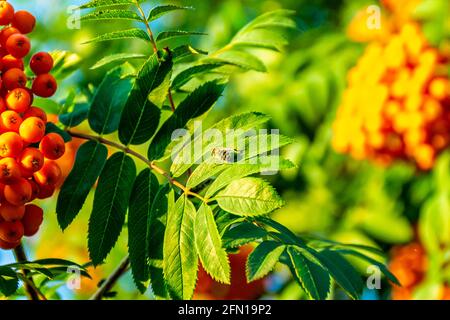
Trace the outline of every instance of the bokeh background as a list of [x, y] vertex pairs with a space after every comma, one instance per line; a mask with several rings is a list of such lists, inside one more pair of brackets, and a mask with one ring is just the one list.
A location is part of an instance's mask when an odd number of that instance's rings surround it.
[[[268, 11], [282, 8], [295, 10], [298, 31], [292, 33], [289, 45], [283, 53], [260, 52], [260, 57], [268, 66], [268, 73], [250, 72], [233, 76], [226, 92], [209, 116], [211, 122], [235, 113], [247, 111], [260, 111], [272, 116], [270, 125], [296, 140], [281, 152], [299, 166], [273, 178], [275, 185], [286, 201], [286, 206], [273, 214], [273, 218], [298, 233], [311, 233], [338, 241], [376, 246], [385, 251], [391, 269], [404, 286], [393, 288], [384, 281], [381, 290], [365, 290], [361, 299], [450, 299], [450, 153], [446, 151], [449, 139], [448, 67], [450, 24], [448, 16], [450, 10], [448, 0], [389, 0], [377, 1], [351, 0], [203, 0], [146, 1], [145, 9], [160, 3], [192, 5], [196, 11], [178, 12], [152, 24], [153, 30], [182, 29], [207, 32], [207, 36], [191, 39], [199, 49], [211, 51], [225, 45], [241, 27], [258, 15]], [[38, 26], [32, 36], [33, 50], [66, 50], [67, 65], [60, 76], [60, 88], [52, 103], [47, 103], [44, 107], [56, 114], [68, 96], [79, 96], [100, 82], [107, 69], [89, 70], [94, 63], [108, 53], [127, 52], [145, 52], [150, 49], [140, 42], [112, 42], [99, 45], [81, 45], [84, 41], [100, 33], [123, 27], [112, 23], [82, 23], [80, 29], [69, 29], [66, 24], [72, 13], [70, 6], [86, 2], [77, 0], [11, 0], [15, 7], [28, 10], [38, 17]], [[380, 142], [371, 136], [360, 142], [362, 134], [351, 126], [356, 122], [374, 118], [386, 109], [386, 102], [376, 102], [380, 94], [370, 76], [379, 71], [376, 66], [390, 64], [380, 72], [392, 74], [396, 80], [401, 68], [414, 72], [416, 64], [400, 67], [402, 55], [409, 50], [407, 43], [411, 43], [411, 52], [429, 49], [436, 55], [436, 62], [427, 69], [427, 86], [435, 79], [439, 79], [433, 90], [417, 89], [414, 97], [419, 96], [418, 109], [423, 108], [426, 99], [430, 98], [441, 106], [433, 121], [420, 129], [428, 135], [437, 122], [443, 127], [432, 134], [439, 135], [438, 142], [425, 148], [418, 137], [412, 144], [402, 141], [387, 142], [396, 130], [397, 113], [390, 118], [395, 127], [381, 133], [387, 150], [378, 148]], [[92, 198], [88, 201], [82, 213], [64, 233], [57, 226], [54, 199], [41, 202], [45, 209], [45, 222], [39, 234], [25, 243], [30, 258], [58, 257], [88, 263], [87, 242], [87, 219]], [[234, 267], [231, 288], [216, 284], [201, 273], [197, 298], [239, 298], [306, 299], [306, 295], [282, 267], [264, 281], [245, 287], [244, 259], [250, 248], [245, 248], [231, 259]], [[93, 280], [83, 280], [80, 290], [69, 290], [63, 281], [54, 283], [50, 297], [69, 299], [85, 298], [94, 292], [98, 282], [112, 270], [126, 253], [126, 229], [104, 265], [91, 270]], [[151, 289], [145, 296], [139, 295], [127, 273], [115, 289], [118, 299], [152, 299]], [[366, 21], [371, 17], [366, 9], [375, 4], [381, 11], [381, 29], [368, 29]], [[403, 36], [404, 46], [393, 46], [404, 26], [411, 26], [411, 32]], [[68, 171], [77, 147], [75, 142], [70, 145], [66, 161]], [[12, 253], [0, 250], [0, 265], [13, 260]], [[398, 99], [400, 109], [404, 108], [410, 93], [406, 90]], [[368, 48], [385, 48], [390, 44], [395, 48], [388, 52], [369, 53]], [[347, 299], [341, 291], [334, 290], [330, 298]], [[415, 123], [408, 117], [402, 130], [409, 130]], [[394, 80], [382, 83], [388, 91], [393, 90]], [[359, 263], [358, 267], [364, 275], [367, 265]], [[413, 83], [405, 81], [403, 87], [409, 88]], [[356, 94], [345, 93], [354, 86]], [[347, 106], [347, 112], [337, 111]]]

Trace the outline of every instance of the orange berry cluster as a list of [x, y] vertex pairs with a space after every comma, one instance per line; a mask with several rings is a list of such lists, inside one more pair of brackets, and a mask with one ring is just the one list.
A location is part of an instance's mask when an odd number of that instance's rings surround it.
[[[426, 253], [422, 245], [418, 242], [414, 242], [406, 245], [395, 247], [392, 252], [392, 258], [389, 267], [390, 271], [394, 274], [399, 281], [401, 286], [394, 285], [392, 291], [392, 300], [409, 300], [413, 299], [413, 294], [414, 290], [425, 278], [427, 267], [427, 258]], [[439, 299], [444, 300], [450, 300], [450, 286], [445, 285], [441, 287]]]
[[447, 75], [448, 59], [428, 44], [416, 23], [406, 23], [385, 42], [377, 41], [370, 43], [356, 65], [348, 74], [348, 87], [345, 91], [333, 125], [333, 146], [336, 151], [349, 154], [358, 159], [371, 159], [383, 164], [388, 164], [397, 159], [411, 161], [424, 171], [433, 167], [437, 154], [450, 144], [450, 113], [449, 80]]
[[61, 136], [55, 133], [46, 134], [47, 115], [43, 110], [32, 105], [34, 96], [49, 97], [55, 93], [57, 86], [56, 81], [49, 73], [53, 67], [52, 57], [47, 53], [41, 52], [33, 55], [29, 63], [31, 71], [36, 75], [30, 88], [26, 88], [29, 78], [25, 73], [23, 59], [29, 54], [31, 47], [29, 39], [24, 35], [33, 31], [36, 21], [34, 16], [26, 11], [15, 11], [11, 4], [4, 0], [0, 0], [0, 25], [4, 27], [0, 32], [0, 68], [1, 72], [0, 91], [0, 249], [12, 249], [19, 245], [22, 237], [34, 235], [38, 230], [43, 220], [43, 210], [30, 202], [37, 198], [42, 199], [48, 198], [54, 193], [55, 187], [61, 177], [61, 170], [55, 161], [65, 153], [65, 143]]

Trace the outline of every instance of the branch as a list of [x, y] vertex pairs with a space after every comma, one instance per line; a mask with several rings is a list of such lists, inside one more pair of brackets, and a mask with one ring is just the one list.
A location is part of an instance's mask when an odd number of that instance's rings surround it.
[[128, 268], [130, 260], [129, 261], [129, 256], [127, 255], [109, 277], [105, 280], [97, 291], [91, 296], [90, 300], [100, 300], [104, 297], [105, 293], [108, 293], [114, 286], [121, 276], [125, 274]]
[[171, 184], [181, 189], [185, 194], [189, 196], [193, 196], [199, 199], [203, 202], [207, 202], [207, 199], [196, 193], [192, 191], [174, 178], [167, 172], [163, 169], [156, 165], [154, 161], [149, 161], [146, 157], [135, 151], [123, 145], [104, 138], [100, 136], [95, 136], [87, 134], [74, 132], [70, 130], [66, 130], [67, 133], [73, 137], [82, 139], [87, 140], [95, 141], [115, 148], [133, 156], [145, 163], [151, 169], [157, 173], [164, 176]]
[[[156, 42], [148, 20], [147, 17], [144, 12], [138, 1], [135, 1], [135, 4], [141, 16], [146, 27], [147, 33], [151, 41], [154, 53], [157, 53], [158, 51], [157, 43]], [[172, 95], [171, 89], [169, 86], [168, 93], [168, 97], [172, 112], [175, 112], [175, 104]], [[159, 61], [159, 57], [157, 54], [158, 59]]]
[[[22, 280], [23, 280], [26, 294], [30, 300], [47, 300], [46, 298], [39, 290], [36, 286], [32, 278], [29, 274], [30, 274], [29, 270], [23, 269], [21, 270], [23, 275]], [[17, 262], [19, 263], [28, 261], [24, 250], [22, 244], [21, 244], [14, 249], [14, 254]]]

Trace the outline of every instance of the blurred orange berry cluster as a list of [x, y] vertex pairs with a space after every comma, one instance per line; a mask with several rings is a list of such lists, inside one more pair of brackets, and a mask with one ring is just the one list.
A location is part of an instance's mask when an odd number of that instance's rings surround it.
[[421, 32], [419, 24], [408, 21], [394, 31], [390, 30], [387, 37], [374, 40], [367, 45], [364, 53], [355, 66], [348, 72], [348, 86], [345, 91], [333, 125], [333, 146], [336, 151], [349, 154], [357, 159], [370, 159], [383, 164], [389, 164], [395, 160], [413, 161], [420, 169], [427, 170], [433, 166], [437, 154], [450, 144], [450, 106], [448, 68], [448, 57], [429, 45]]
[[217, 282], [210, 277], [202, 267], [200, 267], [197, 285], [195, 290], [194, 299], [219, 300], [252, 300], [260, 298], [265, 291], [264, 286], [264, 280], [257, 280], [250, 283], [247, 283], [245, 271], [246, 269], [246, 261], [249, 254], [253, 251], [253, 247], [246, 245], [241, 247], [238, 253], [229, 255], [229, 257], [231, 268], [231, 285], [228, 285]]
[[[42, 97], [50, 97], [55, 93], [57, 86], [55, 79], [49, 73], [53, 67], [53, 60], [49, 53], [39, 52], [32, 56], [29, 63], [31, 71], [36, 75], [32, 78], [25, 74], [23, 60], [29, 53], [31, 49], [30, 41], [26, 35], [32, 32], [35, 26], [36, 19], [32, 14], [26, 11], [15, 11], [12, 5], [6, 1], [0, 1], [0, 23], [3, 27], [0, 32], [0, 197], [0, 249], [11, 249], [18, 246], [23, 236], [32, 236], [37, 232], [43, 220], [43, 210], [30, 202], [37, 198], [44, 199], [51, 196], [60, 180], [62, 174], [59, 166], [55, 161], [63, 156], [65, 149], [64, 139], [56, 133], [46, 133], [47, 116], [43, 109], [33, 106], [34, 95]], [[29, 79], [34, 79], [30, 88], [26, 87]]]
[[[427, 268], [427, 256], [422, 244], [415, 242], [402, 246], [394, 247], [392, 251], [392, 258], [389, 267], [391, 271], [397, 278], [402, 286], [394, 285], [392, 291], [392, 300], [412, 300], [414, 291], [417, 287], [424, 279]], [[450, 300], [450, 286], [442, 286], [439, 299], [444, 300]]]

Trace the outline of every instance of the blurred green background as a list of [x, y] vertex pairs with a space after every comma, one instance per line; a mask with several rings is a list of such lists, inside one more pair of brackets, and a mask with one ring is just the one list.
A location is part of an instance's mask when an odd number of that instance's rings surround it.
[[[209, 51], [222, 47], [247, 22], [264, 12], [282, 8], [296, 10], [295, 17], [299, 30], [294, 33], [286, 50], [279, 54], [262, 52], [260, 57], [269, 67], [267, 73], [250, 72], [234, 76], [222, 99], [209, 115], [209, 121], [213, 122], [232, 114], [251, 110], [263, 112], [271, 116], [270, 126], [295, 139], [295, 143], [283, 149], [282, 154], [298, 165], [297, 169], [284, 172], [272, 180], [286, 201], [286, 206], [275, 213], [273, 217], [297, 233], [311, 233], [342, 242], [365, 244], [380, 247], [390, 256], [393, 247], [419, 240], [418, 232], [427, 257], [427, 270], [411, 297], [439, 299], [442, 286], [450, 282], [450, 184], [450, 154], [442, 154], [432, 172], [418, 172], [413, 165], [398, 163], [386, 168], [338, 154], [331, 147], [331, 126], [346, 83], [347, 73], [361, 55], [365, 45], [351, 41], [346, 34], [346, 28], [357, 11], [376, 1], [351, 0], [271, 0], [181, 0], [177, 1], [147, 1], [143, 7], [147, 9], [161, 2], [195, 6], [195, 11], [177, 12], [152, 24], [154, 31], [180, 29], [207, 32], [206, 36], [191, 39], [198, 48]], [[99, 83], [108, 68], [88, 69], [97, 61], [108, 53], [127, 52], [144, 52], [151, 49], [139, 42], [109, 42], [94, 46], [80, 44], [97, 34], [124, 26], [111, 23], [82, 23], [80, 29], [68, 29], [67, 23], [73, 13], [70, 6], [86, 2], [77, 0], [9, 1], [17, 8], [28, 10], [37, 16], [38, 25], [31, 37], [34, 51], [47, 50], [64, 50], [75, 54], [69, 75], [61, 82], [55, 101], [62, 103], [71, 92], [76, 95]], [[84, 263], [89, 260], [86, 249], [87, 209], [63, 234], [57, 226], [54, 199], [43, 203], [46, 209], [45, 222], [40, 233], [28, 241], [26, 249], [31, 258], [62, 257]], [[95, 289], [96, 283], [112, 269], [126, 252], [126, 232], [123, 232], [118, 244], [107, 260], [107, 264], [94, 271], [94, 281], [84, 281], [81, 290], [70, 291], [63, 283], [55, 284], [54, 297], [71, 298], [88, 297]], [[281, 268], [266, 281], [267, 291], [265, 297], [277, 299], [302, 299], [306, 296]], [[441, 8], [425, 11], [424, 28], [433, 42], [438, 44], [444, 41], [443, 24], [448, 24], [448, 16], [441, 17], [448, 1], [433, 0], [433, 7], [439, 1]], [[119, 282], [118, 297], [126, 299], [150, 298], [152, 293], [140, 297], [128, 274]], [[382, 290], [367, 290], [361, 298], [370, 299], [390, 299], [390, 287], [384, 283]], [[12, 259], [12, 253], [0, 251], [0, 265]], [[341, 292], [333, 292], [333, 299], [345, 298]], [[366, 266], [360, 264], [361, 272], [365, 272]]]

